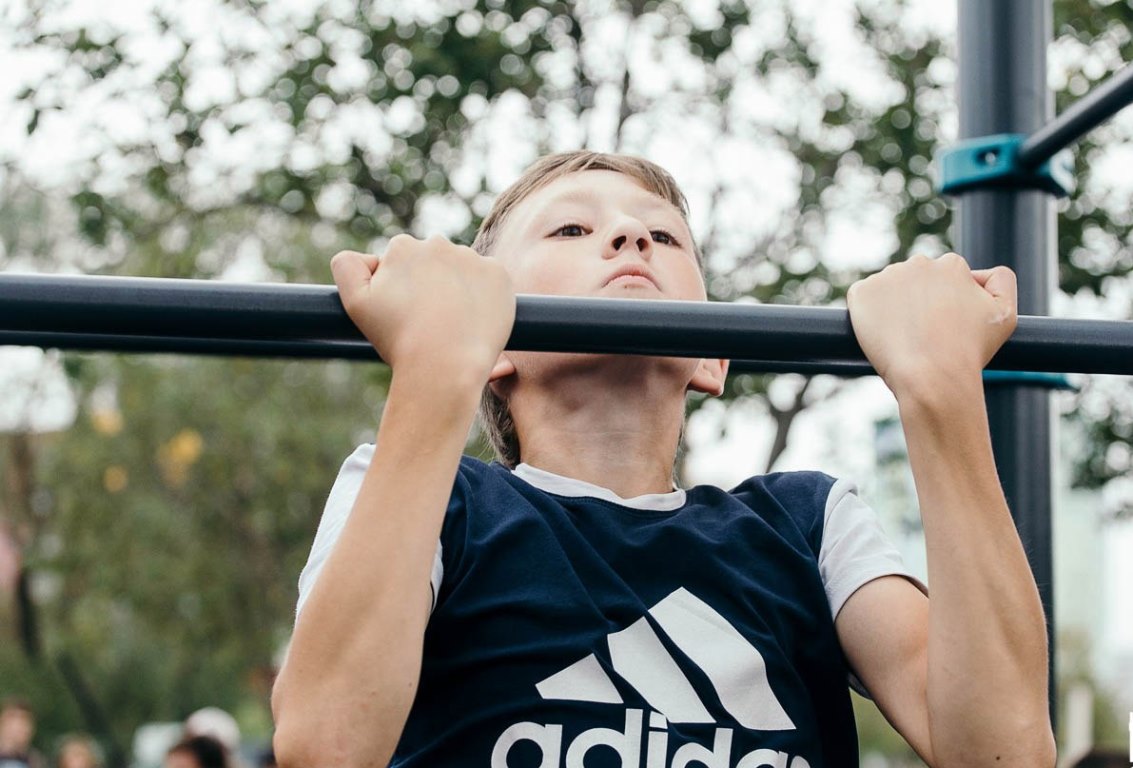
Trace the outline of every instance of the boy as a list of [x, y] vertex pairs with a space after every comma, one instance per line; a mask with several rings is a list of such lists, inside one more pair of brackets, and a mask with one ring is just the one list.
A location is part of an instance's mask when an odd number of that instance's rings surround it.
[[[1007, 269], [971, 272], [960, 257], [914, 258], [855, 285], [848, 299], [862, 349], [898, 398], [924, 521], [932, 600], [912, 582], [850, 486], [817, 473], [790, 473], [751, 479], [730, 492], [708, 487], [675, 490], [671, 477], [688, 391], [721, 394], [727, 361], [503, 351], [514, 317], [514, 292], [704, 301], [705, 289], [680, 193], [666, 172], [639, 159], [575, 152], [542, 159], [500, 197], [477, 237], [476, 251], [435, 239], [395, 238], [381, 258], [342, 252], [331, 264], [347, 312], [394, 370], [377, 440], [348, 459], [330, 497], [301, 585], [295, 635], [273, 695], [280, 765], [396, 766], [812, 768], [858, 764], [847, 678], [850, 672], [929, 765], [1045, 766], [1054, 762], [1047, 703], [1044, 620], [1031, 574], [994, 474], [980, 371], [1015, 326], [1014, 278]], [[501, 463], [487, 465], [460, 455], [481, 395]]]

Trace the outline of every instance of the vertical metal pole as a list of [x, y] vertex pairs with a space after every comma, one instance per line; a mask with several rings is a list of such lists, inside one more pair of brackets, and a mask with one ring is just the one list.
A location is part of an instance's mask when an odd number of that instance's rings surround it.
[[[1046, 51], [1052, 28], [1051, 0], [959, 0], [959, 115], [961, 140], [998, 133], [1032, 133], [1052, 118], [1052, 105], [1046, 82]], [[1037, 582], [1046, 615], [1051, 651], [1051, 711], [1054, 716], [1053, 574], [1051, 537], [1052, 417], [1048, 390], [1040, 387], [1013, 384], [988, 386], [986, 393], [995, 456], [1004, 490]], [[957, 200], [956, 249], [979, 269], [1003, 263], [1018, 275], [1020, 313], [1048, 315], [1055, 276], [1055, 213], [1050, 195], [1041, 191], [1003, 189], [966, 192]]]

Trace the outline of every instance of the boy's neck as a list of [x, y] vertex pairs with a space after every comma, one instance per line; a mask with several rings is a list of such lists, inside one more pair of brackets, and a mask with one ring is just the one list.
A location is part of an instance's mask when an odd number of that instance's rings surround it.
[[538, 375], [520, 376], [524, 382], [509, 394], [509, 407], [520, 437], [521, 461], [543, 470], [607, 488], [623, 498], [673, 491], [672, 471], [685, 412], [685, 391], [663, 365], [649, 365], [644, 358], [626, 358], [621, 364], [600, 366], [539, 366]]

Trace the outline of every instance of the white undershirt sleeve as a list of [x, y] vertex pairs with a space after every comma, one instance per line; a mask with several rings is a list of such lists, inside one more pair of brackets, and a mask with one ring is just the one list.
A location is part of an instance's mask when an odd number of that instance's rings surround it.
[[[818, 559], [819, 572], [823, 582], [832, 617], [836, 619], [843, 605], [856, 590], [870, 581], [883, 576], [896, 575], [906, 578], [927, 595], [927, 587], [908, 571], [898, 550], [884, 532], [874, 511], [857, 495], [855, 486], [846, 480], [837, 480], [831, 489], [826, 504], [822, 539]], [[863, 695], [869, 695], [856, 677], [850, 674], [850, 686]]]
[[[315, 537], [308, 560], [299, 577], [299, 593], [296, 610], [296, 617], [300, 613], [329, 555], [340, 536], [358, 495], [363, 479], [374, 453], [374, 444], [364, 444], [356, 449], [344, 462], [329, 494]], [[443, 576], [443, 568], [441, 544], [438, 540], [431, 576], [432, 608], [436, 605], [437, 596]]]

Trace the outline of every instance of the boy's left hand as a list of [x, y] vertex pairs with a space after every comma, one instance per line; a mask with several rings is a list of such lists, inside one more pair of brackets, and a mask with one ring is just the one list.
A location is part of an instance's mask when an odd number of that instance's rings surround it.
[[1017, 316], [1016, 274], [1004, 266], [985, 270], [971, 270], [963, 258], [951, 252], [935, 260], [919, 255], [891, 266], [852, 285], [846, 297], [855, 334], [870, 363], [896, 395], [977, 377], [1015, 328]]

